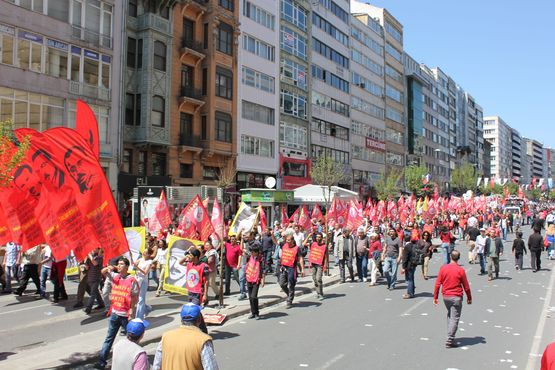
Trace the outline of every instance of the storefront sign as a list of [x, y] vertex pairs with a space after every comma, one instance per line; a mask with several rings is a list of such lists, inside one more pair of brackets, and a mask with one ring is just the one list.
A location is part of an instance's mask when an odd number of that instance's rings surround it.
[[68, 51], [69, 47], [68, 44], [63, 43], [59, 41], [51, 39], [47, 39], [47, 45], [50, 47], [66, 51]]
[[294, 197], [293, 191], [277, 191], [255, 190], [250, 190], [242, 194], [242, 202], [250, 202], [283, 203], [292, 202]]
[[43, 38], [42, 36], [27, 32], [28, 31], [19, 30], [18, 37], [21, 38], [29, 40], [34, 42], [41, 43], [43, 42]]
[[369, 150], [370, 149], [381, 151], [385, 151], [386, 149], [385, 142], [379, 141], [369, 137], [366, 137], [366, 146]]

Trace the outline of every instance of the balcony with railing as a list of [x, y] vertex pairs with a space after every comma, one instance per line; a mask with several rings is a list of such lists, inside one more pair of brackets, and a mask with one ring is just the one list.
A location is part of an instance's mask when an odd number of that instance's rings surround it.
[[180, 58], [182, 63], [192, 66], [197, 67], [198, 65], [205, 57], [203, 44], [201, 42], [187, 38], [182, 38], [182, 44]]
[[203, 98], [200, 90], [193, 87], [187, 86], [182, 86], [180, 93], [180, 110], [189, 110], [187, 111], [193, 110], [195, 113], [206, 103], [202, 100]]
[[182, 148], [182, 150], [187, 150], [191, 151], [200, 152], [203, 150], [203, 145], [199, 135], [191, 135], [183, 134], [183, 133], [179, 135], [179, 144]]

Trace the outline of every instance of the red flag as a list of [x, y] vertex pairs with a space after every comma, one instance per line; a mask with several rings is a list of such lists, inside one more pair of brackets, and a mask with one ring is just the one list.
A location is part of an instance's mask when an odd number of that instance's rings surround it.
[[263, 232], [267, 229], [267, 221], [265, 213], [263, 208], [260, 202], [258, 202], [259, 221], [261, 228]]
[[362, 207], [360, 203], [356, 201], [352, 200], [349, 203], [348, 208], [347, 227], [352, 230], [354, 230], [358, 228], [361, 224], [363, 220]]
[[495, 179], [493, 176], [490, 180], [490, 187], [493, 189], [495, 185]]
[[76, 105], [77, 110], [76, 115], [75, 129], [87, 142], [92, 151], [95, 155], [97, 160], [99, 160], [99, 133], [97, 121], [95, 117], [94, 113], [88, 105], [83, 101], [78, 99]]
[[287, 214], [286, 206], [282, 205], [281, 208], [281, 223], [282, 227], [284, 227], [288, 225], [289, 221], [289, 217]]
[[301, 207], [299, 206], [292, 215], [289, 219], [289, 223], [290, 222], [292, 221], [294, 224], [298, 224], [299, 222], [299, 215]]
[[221, 209], [217, 200], [217, 197], [215, 197], [213, 205], [211, 219], [212, 225], [215, 231], [214, 234], [218, 240], [221, 240], [220, 236], [223, 230], [223, 215], [221, 211]]
[[306, 230], [308, 230], [309, 229], [311, 225], [311, 221], [309, 213], [305, 204], [303, 204], [300, 208], [299, 220], [298, 222], [301, 227]]
[[433, 199], [437, 201], [438, 198], [439, 200], [439, 189], [437, 183], [434, 183], [434, 188]]
[[312, 212], [311, 218], [314, 220], [323, 220], [323, 216], [320, 208], [318, 204], [315, 204], [315, 205]]
[[149, 227], [149, 231], [154, 234], [158, 234], [164, 231], [172, 222], [171, 213], [170, 215], [169, 206], [164, 191], [162, 190], [159, 203], [157, 204], [153, 215], [149, 221], [148, 225]]
[[[108, 260], [119, 256], [129, 251], [128, 245], [110, 187], [100, 165], [86, 140], [74, 130], [68, 128], [58, 127], [43, 132], [44, 138], [48, 140], [52, 163], [59, 169], [64, 169], [64, 180], [60, 174], [59, 183], [63, 182], [62, 186], [69, 186], [73, 191], [73, 195], [82, 214], [91, 226], [92, 233], [89, 237], [96, 238], [104, 250], [104, 259]], [[82, 250], [84, 255], [91, 250]], [[93, 247], [89, 243], [86, 248]], [[67, 196], [71, 196], [68, 191]]]
[[4, 245], [11, 241], [14, 241], [14, 238], [12, 234], [10, 226], [7, 219], [6, 218], [2, 207], [0, 205], [0, 245]]
[[328, 226], [333, 226], [334, 221], [335, 223], [336, 211], [336, 198], [334, 197], [330, 206], [326, 211], [326, 215], [328, 224]]
[[197, 194], [182, 211], [182, 219], [177, 231], [181, 234], [181, 236], [186, 238], [205, 241], [209, 239], [207, 238], [215, 231], [205, 208], [198, 194]]

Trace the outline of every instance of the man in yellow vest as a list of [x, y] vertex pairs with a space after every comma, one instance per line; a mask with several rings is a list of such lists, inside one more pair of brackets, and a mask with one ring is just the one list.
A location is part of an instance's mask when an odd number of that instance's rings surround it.
[[199, 326], [201, 322], [202, 315], [200, 306], [192, 303], [186, 303], [181, 310], [181, 317], [182, 325], [178, 328], [165, 333], [162, 338], [157, 348], [154, 360], [153, 370], [171, 370], [175, 369], [186, 370], [218, 370], [218, 365], [215, 356], [211, 337], [200, 330]]

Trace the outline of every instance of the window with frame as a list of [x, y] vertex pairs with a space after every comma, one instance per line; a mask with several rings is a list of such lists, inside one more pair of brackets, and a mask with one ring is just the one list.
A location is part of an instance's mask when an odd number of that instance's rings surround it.
[[313, 37], [313, 50], [335, 63], [344, 68], [349, 68], [349, 59], [330, 47], [324, 43]]
[[207, 120], [207, 116], [206, 115], [202, 115], [204, 116], [201, 116], [201, 140], [207, 140], [208, 130]]
[[384, 48], [379, 43], [369, 36], [362, 30], [356, 27], [351, 27], [351, 36], [355, 39], [362, 43], [373, 51], [380, 56], [383, 56], [384, 52]]
[[368, 114], [376, 118], [383, 120], [385, 117], [385, 111], [384, 109], [364, 100], [354, 96], [351, 96], [351, 107], [358, 110]]
[[337, 163], [344, 164], [349, 164], [349, 152], [347, 152], [320, 146], [318, 145], [311, 145], [311, 150], [312, 158], [326, 157], [330, 158]]
[[274, 141], [272, 140], [255, 137], [245, 135], [241, 135], [241, 153], [243, 154], [252, 155], [269, 158], [274, 158]]
[[281, 50], [285, 51], [302, 59], [306, 60], [307, 56], [307, 42], [305, 38], [284, 25], [280, 31], [280, 44]]
[[403, 83], [403, 79], [402, 74], [395, 69], [389, 65], [386, 64], [385, 69], [386, 74], [393, 79], [401, 83]]
[[163, 42], [159, 41], [155, 41], [154, 44], [154, 68], [161, 71], [166, 71], [166, 62], [167, 48], [165, 44]]
[[180, 177], [183, 178], [193, 178], [193, 164], [182, 164], [181, 162], [180, 167]]
[[382, 98], [384, 94], [384, 89], [377, 84], [367, 79], [355, 72], [352, 72], [352, 83], [357, 86], [369, 92], [373, 95], [377, 97]]
[[296, 26], [303, 31], [307, 31], [307, 17], [308, 11], [301, 6], [294, 0], [281, 0], [280, 4], [281, 12], [281, 18], [288, 22], [289, 22]]
[[393, 57], [395, 59], [400, 62], [402, 62], [402, 53], [394, 47], [389, 43], [386, 43], [385, 48], [386, 53]]
[[217, 28], [217, 32], [216, 49], [219, 51], [229, 55], [233, 55], [233, 27], [227, 23], [221, 22]]
[[281, 78], [287, 80], [285, 81], [300, 88], [306, 90], [307, 83], [306, 80], [306, 67], [295, 62], [289, 59], [281, 59], [280, 66], [280, 74]]
[[394, 121], [399, 123], [403, 123], [403, 114], [399, 111], [391, 107], [386, 107], [386, 118], [387, 118]]
[[129, 0], [128, 3], [128, 15], [135, 18], [137, 17], [137, 15], [138, 3], [137, 5], [138, 0]]
[[275, 61], [275, 47], [244, 33], [243, 38], [243, 49], [248, 51], [258, 56], [271, 61]]
[[306, 119], [306, 103], [307, 105], [306, 97], [285, 90], [281, 90], [280, 95], [280, 108], [283, 113], [288, 114], [304, 119]]
[[275, 27], [275, 16], [269, 12], [254, 4], [250, 1], [246, 0], [243, 0], [243, 15], [251, 19], [261, 25], [273, 31]]
[[206, 180], [217, 180], [219, 176], [220, 171], [220, 167], [203, 166], [203, 179]]
[[386, 88], [385, 90], [388, 97], [400, 103], [403, 103], [404, 98], [404, 94], [402, 92], [388, 84], [386, 84]]
[[242, 84], [253, 87], [273, 94], [275, 87], [275, 81], [274, 77], [268, 75], [245, 66], [242, 66]]
[[382, 77], [384, 73], [384, 68], [380, 65], [369, 58], [358, 50], [352, 49], [351, 56], [353, 61], [363, 66], [370, 71], [379, 76]]
[[165, 127], [165, 101], [163, 97], [159, 96], [154, 96], [152, 100], [151, 125], [158, 127]]
[[152, 153], [152, 175], [159, 176], [165, 176], [166, 174], [166, 159], [167, 157], [165, 153]]
[[146, 176], [146, 152], [144, 151], [140, 151], [138, 154], [137, 171], [137, 175], [140, 176]]
[[385, 28], [386, 32], [392, 36], [395, 40], [402, 44], [402, 36], [401, 31], [396, 28], [398, 27], [396, 27], [389, 22], [387, 21], [385, 21]]
[[346, 23], [348, 23], [349, 14], [342, 8], [336, 3], [332, 0], [319, 0], [320, 4], [330, 11], [341, 20]]
[[349, 140], [349, 129], [346, 128], [327, 121], [326, 121], [313, 117], [311, 125], [312, 131], [338, 138], [344, 140]]
[[3, 25], [0, 29], [3, 32], [0, 32], [0, 62], [4, 64], [10, 65], [14, 65], [15, 47], [16, 43], [15, 32], [15, 28], [4, 26]]
[[331, 23], [319, 15], [315, 11], [312, 14], [312, 21], [313, 25], [321, 29], [327, 33], [345, 46], [349, 46], [349, 40], [348, 36], [337, 28]]
[[349, 82], [330, 72], [314, 64], [311, 67], [312, 71], [312, 76], [315, 78], [325, 82], [327, 84], [346, 93], [349, 93]]
[[280, 122], [280, 146], [284, 146], [284, 147], [306, 151], [308, 147], [308, 132], [307, 128], [291, 123], [284, 122]]
[[348, 105], [344, 103], [325, 95], [318, 92], [312, 92], [312, 104], [316, 105], [342, 115], [349, 118], [350, 113], [350, 109]]
[[233, 76], [232, 71], [218, 66], [216, 69], [216, 96], [231, 100], [233, 97]]
[[231, 143], [232, 141], [232, 120], [231, 115], [221, 112], [215, 112], [215, 140], [219, 141]]
[[219, 0], [219, 5], [225, 9], [226, 9], [232, 12], [234, 11], [234, 0]]
[[56, 41], [57, 40], [47, 39], [47, 46], [45, 49], [45, 73], [53, 77], [66, 79], [68, 78], [69, 56], [69, 45]]
[[247, 119], [266, 124], [271, 125], [275, 125], [275, 110], [271, 108], [244, 100], [242, 102], [242, 118]]
[[122, 172], [128, 173], [128, 174], [132, 172], [132, 150], [130, 149], [124, 149], [122, 155]]
[[134, 38], [128, 37], [127, 42], [127, 66], [131, 68], [142, 68], [142, 58], [143, 40]]
[[126, 102], [125, 121], [126, 125], [133, 126], [139, 126], [141, 121], [140, 122], [141, 108], [141, 95], [139, 94], [126, 93]]

